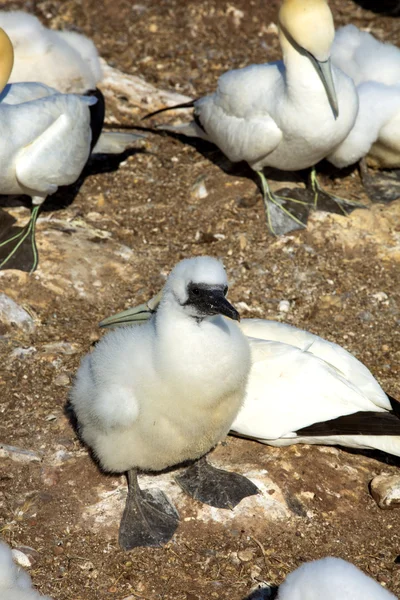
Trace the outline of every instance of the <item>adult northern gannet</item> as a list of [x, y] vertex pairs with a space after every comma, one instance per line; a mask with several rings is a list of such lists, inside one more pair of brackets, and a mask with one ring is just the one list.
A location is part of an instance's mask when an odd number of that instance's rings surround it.
[[8, 104], [2, 93], [7, 83], [13, 64], [13, 49], [10, 39], [4, 31], [0, 29], [0, 162], [0, 194], [26, 194], [32, 197], [33, 208], [31, 218], [27, 226], [17, 235], [0, 243], [0, 248], [14, 242], [14, 246], [7, 256], [0, 262], [0, 268], [5, 266], [26, 238], [31, 239], [34, 257], [32, 271], [37, 267], [37, 253], [35, 241], [35, 225], [40, 207], [48, 195], [53, 194], [60, 185], [67, 185], [76, 181], [86, 163], [92, 148], [98, 140], [104, 120], [104, 104], [101, 93], [96, 97], [67, 94], [56, 94], [36, 100], [19, 104]]
[[[353, 79], [356, 85], [359, 98], [359, 112], [354, 126], [349, 134], [327, 159], [339, 168], [353, 164], [366, 157], [366, 163], [377, 168], [400, 168], [400, 49], [391, 44], [380, 42], [369, 33], [360, 30], [353, 25], [347, 25], [337, 31], [332, 49], [332, 62]], [[400, 193], [398, 179], [379, 176], [379, 185], [382, 189], [386, 186], [385, 194], [390, 200], [398, 197]], [[364, 168], [362, 172], [367, 178], [367, 188], [372, 191], [368, 184], [373, 184]]]
[[270, 600], [393, 600], [397, 598], [377, 582], [352, 564], [340, 558], [327, 557], [322, 559], [305, 563], [288, 575], [283, 583], [269, 596]]
[[[245, 160], [259, 176], [269, 226], [277, 235], [304, 225], [280, 203], [288, 201], [272, 194], [262, 170], [266, 166], [288, 171], [295, 171], [312, 167], [336, 148], [349, 133], [355, 122], [358, 109], [358, 98], [353, 81], [339, 69], [331, 66], [330, 51], [335, 32], [332, 15], [326, 0], [283, 0], [278, 18], [279, 36], [284, 60], [262, 65], [252, 65], [241, 69], [229, 71], [219, 78], [217, 92], [181, 106], [194, 106], [194, 122], [176, 127], [163, 127], [185, 135], [198, 137], [215, 143], [232, 162]], [[157, 114], [169, 108], [152, 113], [149, 117]]]
[[47, 196], [56, 192], [59, 186], [72, 184], [78, 179], [92, 151], [117, 154], [140, 135], [107, 132], [101, 136], [105, 109], [103, 96], [99, 90], [93, 90], [86, 95], [62, 94], [40, 83], [25, 83], [7, 84], [13, 61], [13, 47], [7, 34], [0, 28], [0, 165], [0, 194], [26, 194], [32, 197], [33, 208], [30, 220], [20, 233], [0, 242], [0, 248], [11, 249], [0, 261], [0, 269], [6, 267], [26, 239], [31, 241], [33, 256], [31, 272], [35, 270], [38, 260], [35, 238], [35, 226], [40, 208]]
[[[386, 394], [366, 366], [345, 349], [314, 334], [283, 323], [259, 319], [241, 319], [240, 326], [242, 332], [248, 337], [252, 355], [252, 364], [244, 403], [231, 428], [232, 432], [274, 446], [285, 446], [300, 443], [336, 445], [365, 449], [377, 449], [400, 457], [400, 403]], [[122, 312], [101, 322], [102, 327], [133, 324], [143, 322], [155, 315], [161, 297], [161, 293], [145, 304]]]
[[221, 508], [232, 508], [245, 497], [257, 493], [257, 487], [242, 476], [217, 469], [208, 464], [204, 457], [227, 433], [242, 404], [250, 366], [250, 349], [247, 339], [233, 321], [239, 319], [238, 311], [226, 300], [227, 279], [223, 264], [209, 256], [183, 260], [174, 268], [167, 280], [156, 317], [142, 326], [116, 329], [103, 338], [91, 353], [83, 359], [70, 395], [70, 400], [78, 421], [81, 437], [91, 449], [105, 472], [128, 472], [128, 497], [120, 528], [120, 545], [126, 549], [163, 544], [171, 538], [178, 524], [178, 515], [163, 493], [140, 490], [137, 480], [137, 469], [159, 471], [188, 460], [201, 459], [176, 479], [182, 488], [200, 501]]

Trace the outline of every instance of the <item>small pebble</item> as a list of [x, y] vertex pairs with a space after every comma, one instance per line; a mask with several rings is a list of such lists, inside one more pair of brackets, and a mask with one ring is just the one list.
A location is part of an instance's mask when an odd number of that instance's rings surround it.
[[243, 562], [247, 562], [251, 561], [254, 557], [255, 552], [254, 551], [252, 548], [247, 548], [238, 552], [238, 558]]
[[382, 302], [386, 300], [388, 300], [388, 296], [385, 292], [382, 291], [372, 294], [372, 297], [378, 301], [378, 302]]
[[290, 302], [287, 300], [283, 300], [279, 302], [279, 311], [285, 313], [289, 312], [290, 308]]
[[53, 380], [53, 383], [58, 386], [69, 386], [70, 384], [70, 379], [67, 374], [63, 373], [59, 375]]
[[15, 562], [20, 566], [24, 568], [29, 568], [32, 566], [32, 562], [29, 556], [20, 550], [16, 549], [12, 549], [12, 555]]

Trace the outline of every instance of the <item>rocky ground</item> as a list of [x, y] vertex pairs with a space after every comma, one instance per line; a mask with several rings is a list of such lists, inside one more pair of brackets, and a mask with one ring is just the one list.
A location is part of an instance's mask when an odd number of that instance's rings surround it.
[[[211, 145], [186, 143], [166, 135], [151, 134], [117, 165], [102, 158], [91, 161], [78, 185], [50, 199], [38, 222], [39, 269], [31, 276], [18, 270], [0, 271], [0, 414], [0, 524], [3, 538], [15, 547], [28, 546], [32, 577], [39, 590], [59, 600], [132, 599], [166, 599], [243, 598], [262, 581], [277, 583], [302, 561], [333, 554], [350, 560], [400, 595], [400, 511], [380, 509], [369, 493], [369, 483], [376, 474], [397, 474], [400, 461], [372, 452], [358, 453], [332, 448], [302, 446], [278, 449], [231, 437], [214, 452], [212, 461], [251, 476], [264, 492], [228, 513], [201, 506], [181, 495], [171, 475], [145, 479], [148, 485], [160, 484], [175, 501], [183, 520], [175, 537], [165, 548], [122, 552], [117, 545], [117, 531], [126, 491], [124, 479], [101, 474], [81, 446], [64, 413], [69, 387], [81, 357], [101, 335], [97, 323], [105, 316], [145, 300], [158, 291], [171, 267], [182, 257], [210, 254], [223, 258], [231, 283], [230, 297], [245, 317], [262, 317], [290, 322], [343, 345], [366, 363], [387, 391], [400, 398], [400, 201], [374, 204], [367, 210], [355, 210], [350, 217], [322, 212], [311, 213], [307, 229], [276, 239], [267, 233], [263, 208], [250, 173], [243, 165], [232, 165]], [[279, 57], [275, 25], [278, 1], [155, 0], [133, 3], [129, 0], [38, 0], [29, 2], [5, 0], [5, 7], [32, 10], [49, 26], [77, 28], [93, 38], [102, 56], [112, 67], [142, 78], [159, 88], [194, 97], [213, 89], [219, 74], [228, 69]], [[351, 22], [368, 29], [382, 39], [400, 44], [399, 20], [367, 12], [349, 0], [331, 1], [337, 26]], [[105, 89], [110, 103], [108, 123], [124, 125], [137, 124], [155, 100], [145, 94], [134, 103], [129, 96]], [[357, 171], [333, 172], [323, 167], [322, 181], [327, 188], [343, 196], [368, 202]], [[4, 222], [28, 217], [28, 202], [2, 200]], [[275, 176], [281, 188], [286, 176]], [[296, 185], [302, 185], [306, 177], [300, 174]]]

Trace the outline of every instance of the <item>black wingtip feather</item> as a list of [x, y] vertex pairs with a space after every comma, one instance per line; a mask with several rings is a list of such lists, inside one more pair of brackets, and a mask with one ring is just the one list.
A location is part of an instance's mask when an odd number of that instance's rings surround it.
[[96, 89], [87, 91], [84, 96], [96, 97], [98, 101], [94, 105], [89, 107], [91, 119], [90, 121], [90, 125], [92, 133], [91, 148], [91, 152], [98, 141], [102, 131], [104, 123], [105, 113], [105, 100], [103, 94], [97, 87]]
[[400, 420], [398, 415], [391, 412], [382, 412], [360, 411], [349, 415], [345, 415], [331, 420], [315, 423], [296, 431], [296, 435], [300, 437], [312, 437], [346, 435], [370, 435], [381, 436], [385, 435], [392, 436], [400, 436]]
[[196, 100], [191, 100], [191, 101], [184, 103], [159, 109], [146, 115], [141, 119], [142, 121], [150, 118], [157, 115], [170, 110], [189, 108], [193, 108]]

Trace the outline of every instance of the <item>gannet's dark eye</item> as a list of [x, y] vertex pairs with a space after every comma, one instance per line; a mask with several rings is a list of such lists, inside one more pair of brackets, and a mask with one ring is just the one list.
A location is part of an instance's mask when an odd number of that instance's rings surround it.
[[228, 286], [225, 286], [223, 291], [224, 295], [225, 297], [228, 291]]
[[198, 296], [200, 295], [200, 291], [198, 287], [193, 287], [192, 286], [191, 291], [193, 294], [193, 295]]

